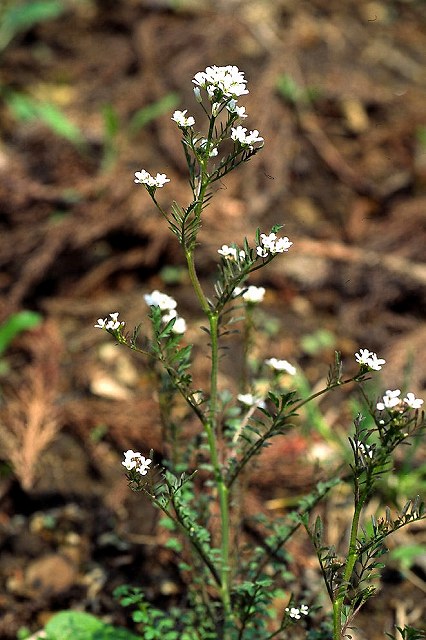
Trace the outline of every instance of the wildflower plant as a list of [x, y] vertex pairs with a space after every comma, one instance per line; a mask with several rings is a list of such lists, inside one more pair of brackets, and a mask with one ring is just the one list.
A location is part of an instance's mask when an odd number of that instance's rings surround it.
[[[197, 119], [186, 110], [174, 112], [172, 119], [180, 132], [189, 173], [190, 203], [184, 207], [174, 202], [168, 211], [157, 201], [157, 192], [171, 182], [163, 172], [154, 176], [144, 169], [136, 172], [134, 182], [144, 188], [181, 246], [194, 294], [205, 319], [211, 370], [206, 390], [193, 385], [191, 345], [185, 342], [186, 322], [178, 313], [176, 300], [157, 290], [144, 296], [149, 309], [150, 332], [141, 330], [141, 325], [129, 332], [116, 311], [94, 325], [110, 334], [119, 343], [140, 354], [156, 369], [166, 457], [156, 461], [153, 453], [126, 451], [123, 462], [131, 488], [143, 492], [164, 515], [162, 522], [172, 533], [170, 545], [179, 556], [181, 572], [188, 587], [187, 600], [182, 610], [165, 613], [150, 608], [140, 591], [120, 589], [119, 597], [136, 608], [135, 621], [161, 620], [169, 638], [224, 640], [261, 640], [295, 637], [292, 627], [297, 624], [301, 634], [315, 607], [315, 602], [296, 601], [292, 594], [296, 586], [289, 573], [286, 545], [297, 529], [304, 527], [318, 556], [319, 566], [330, 602], [331, 631], [321, 634], [319, 626], [316, 637], [344, 639], [359, 608], [372, 594], [388, 534], [424, 516], [424, 504], [415, 496], [395, 516], [388, 511], [367, 526], [362, 515], [379, 477], [392, 471], [392, 452], [423, 427], [422, 401], [409, 392], [403, 400], [400, 391], [387, 391], [381, 403], [370, 402], [364, 390], [366, 417], [358, 416], [349, 441], [352, 453], [352, 466], [319, 483], [287, 516], [270, 521], [262, 514], [256, 520], [264, 534], [261, 544], [246, 544], [239, 500], [250, 476], [256, 471], [255, 458], [268, 446], [291, 431], [299, 410], [317, 397], [354, 382], [363, 390], [366, 380], [385, 365], [385, 360], [365, 347], [355, 354], [356, 374], [344, 378], [342, 359], [337, 352], [325, 388], [302, 398], [290, 388], [297, 369], [292, 363], [271, 355], [261, 366], [270, 383], [270, 391], [261, 393], [256, 387], [256, 372], [249, 361], [249, 349], [255, 335], [254, 307], [262, 302], [266, 290], [246, 284], [249, 276], [290, 250], [294, 243], [280, 233], [281, 223], [268, 230], [258, 229], [252, 238], [229, 242], [218, 248], [218, 272], [213, 295], [206, 292], [197, 274], [196, 253], [199, 232], [216, 182], [261, 151], [264, 141], [258, 130], [241, 126], [248, 116], [239, 99], [248, 93], [245, 76], [236, 66], [212, 66], [194, 75], [194, 95], [205, 115], [206, 125], [200, 134]], [[319, 504], [336, 484], [350, 481], [353, 487], [354, 505], [347, 551], [329, 546], [321, 517], [312, 515]], [[247, 344], [239, 390], [219, 388], [220, 351], [233, 323], [244, 315], [242, 336]], [[173, 411], [179, 396], [187, 406], [187, 419], [198, 426], [191, 438]], [[281, 609], [273, 604], [279, 597], [285, 601]]]

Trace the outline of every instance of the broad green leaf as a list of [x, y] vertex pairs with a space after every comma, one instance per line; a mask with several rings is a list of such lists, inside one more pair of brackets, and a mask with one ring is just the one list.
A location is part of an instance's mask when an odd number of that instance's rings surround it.
[[35, 327], [41, 323], [42, 319], [41, 315], [32, 311], [21, 311], [9, 317], [0, 327], [0, 356], [2, 355], [13, 340], [15, 336], [22, 332]]
[[56, 640], [97, 640], [141, 640], [140, 636], [137, 636], [123, 628], [115, 627], [109, 624], [103, 622], [94, 616], [85, 612], [71, 611], [62, 611], [52, 617], [47, 624], [45, 628], [49, 638]]

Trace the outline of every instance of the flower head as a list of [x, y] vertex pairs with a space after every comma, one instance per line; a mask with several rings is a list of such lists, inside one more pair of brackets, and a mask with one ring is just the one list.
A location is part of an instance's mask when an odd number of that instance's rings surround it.
[[264, 140], [263, 137], [259, 136], [259, 131], [255, 129], [248, 134], [246, 134], [247, 128], [240, 126], [235, 127], [237, 128], [231, 127], [231, 139], [240, 144], [244, 147], [248, 147], [252, 149], [254, 144], [258, 142], [263, 144]]
[[218, 253], [228, 260], [237, 261], [241, 261], [245, 259], [245, 252], [242, 250], [238, 250], [238, 248], [234, 246], [223, 245], [218, 251]]
[[365, 367], [371, 370], [381, 370], [382, 365], [386, 363], [386, 360], [378, 358], [378, 356], [373, 352], [368, 351], [370, 350], [363, 348], [365, 349], [360, 349], [359, 353], [355, 353], [355, 360], [359, 363], [361, 367]]
[[186, 127], [190, 127], [194, 125], [195, 124], [195, 120], [192, 116], [186, 117], [187, 110], [181, 111], [180, 110], [176, 110], [173, 114], [173, 115], [171, 119], [177, 123], [179, 127], [185, 128]]
[[291, 375], [295, 375], [297, 371], [295, 367], [286, 360], [279, 360], [274, 357], [269, 359], [265, 360], [265, 364], [273, 369], [277, 371], [285, 372]]
[[284, 610], [290, 615], [288, 616], [294, 619], [297, 620], [301, 619], [301, 615], [307, 615], [309, 611], [309, 607], [306, 605], [302, 604], [300, 607], [301, 608], [293, 607], [290, 608], [288, 607]]
[[258, 287], [251, 285], [245, 289], [238, 287], [235, 288], [234, 293], [234, 297], [238, 296], [242, 294], [242, 297], [244, 301], [250, 304], [256, 304], [262, 302], [266, 291], [264, 287]]
[[387, 390], [383, 397], [383, 401], [376, 404], [376, 408], [380, 411], [382, 411], [385, 409], [390, 409], [395, 407], [399, 405], [401, 401], [400, 395], [401, 391], [398, 389], [394, 390]]
[[154, 177], [145, 170], [143, 168], [140, 172], [135, 172], [135, 177], [134, 182], [137, 184], [144, 184], [148, 188], [154, 188], [154, 189], [163, 187], [165, 183], [170, 182], [170, 179], [166, 178], [166, 174], [161, 174], [159, 173]]
[[260, 245], [256, 247], [256, 252], [259, 257], [265, 258], [271, 255], [272, 256], [279, 253], [287, 252], [293, 244], [288, 238], [287, 236], [280, 238], [279, 239], [275, 233], [270, 233], [269, 235], [263, 234], [260, 235]]
[[424, 402], [423, 399], [417, 398], [416, 398], [414, 393], [409, 392], [403, 400], [405, 404], [409, 407], [413, 409], [420, 409]]
[[240, 118], [245, 118], [248, 116], [245, 112], [245, 107], [243, 106], [238, 106], [236, 100], [232, 99], [226, 104], [226, 108], [230, 113], [235, 114]]
[[147, 458], [140, 453], [129, 450], [124, 453], [124, 460], [121, 464], [129, 471], [134, 470], [142, 475], [146, 475], [149, 471], [149, 467], [152, 461], [151, 459]]
[[220, 100], [224, 97], [234, 99], [242, 95], [249, 93], [246, 87], [246, 81], [243, 72], [239, 71], [238, 67], [229, 65], [227, 66], [217, 66], [213, 65], [206, 68], [204, 72], [198, 72], [194, 77], [193, 82], [196, 86], [193, 92], [197, 91], [196, 97], [200, 95], [199, 91], [200, 87], [206, 90], [210, 101], [216, 98]]
[[245, 393], [247, 394], [238, 394], [237, 399], [243, 404], [251, 407], [252, 406], [258, 406], [262, 408], [265, 408], [265, 404], [264, 400], [260, 397], [254, 396], [254, 395], [250, 393]]
[[167, 324], [171, 319], [176, 319], [172, 329], [173, 333], [180, 334], [184, 334], [187, 328], [186, 321], [180, 316], [178, 316], [177, 312], [173, 309], [161, 317], [163, 322]]
[[114, 312], [109, 314], [110, 319], [106, 318], [99, 318], [94, 326], [94, 327], [103, 329], [111, 331], [115, 331], [121, 327], [125, 325], [125, 322], [118, 321], [119, 312]]
[[157, 306], [163, 311], [170, 311], [175, 309], [177, 305], [176, 300], [170, 296], [159, 291], [160, 290], [155, 290], [148, 294], [144, 294], [144, 299], [148, 306]]

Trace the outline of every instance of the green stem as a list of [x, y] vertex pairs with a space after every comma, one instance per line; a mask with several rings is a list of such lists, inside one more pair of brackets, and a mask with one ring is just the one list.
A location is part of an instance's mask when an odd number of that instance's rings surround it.
[[358, 556], [356, 544], [360, 518], [363, 507], [365, 502], [366, 494], [364, 494], [355, 505], [355, 510], [352, 522], [349, 545], [349, 549], [341, 585], [338, 591], [338, 595], [333, 604], [333, 640], [341, 640], [342, 636], [342, 611], [345, 598], [350, 587], [350, 581]]
[[218, 331], [219, 317], [217, 313], [209, 312], [211, 347], [211, 363], [210, 396], [209, 416], [205, 426], [215, 478], [219, 499], [221, 526], [221, 567], [220, 571], [221, 581], [221, 596], [225, 620], [225, 628], [227, 622], [233, 619], [230, 594], [229, 540], [229, 491], [225, 481], [219, 461], [217, 443], [217, 415], [218, 411], [217, 402], [218, 350]]

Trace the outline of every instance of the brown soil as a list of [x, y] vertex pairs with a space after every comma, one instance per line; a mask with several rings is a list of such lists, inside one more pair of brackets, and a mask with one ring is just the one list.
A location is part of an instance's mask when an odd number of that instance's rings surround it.
[[[425, 347], [426, 129], [426, 8], [422, 0], [216, 0], [125, 0], [120, 1], [70, 0], [62, 17], [43, 23], [14, 39], [2, 56], [1, 84], [59, 107], [85, 135], [82, 149], [56, 135], [38, 120], [20, 121], [0, 102], [0, 193], [0, 307], [1, 321], [23, 308], [39, 311], [45, 319], [40, 327], [17, 338], [3, 360], [2, 460], [13, 442], [20, 483], [5, 469], [0, 485], [0, 638], [12, 639], [23, 624], [37, 631], [52, 612], [65, 607], [83, 608], [122, 624], [129, 622], [111, 598], [113, 587], [126, 582], [145, 587], [148, 597], [163, 607], [179, 598], [181, 587], [173, 559], [156, 527], [157, 516], [140, 495], [129, 492], [120, 464], [123, 449], [162, 451], [158, 412], [149, 374], [133, 355], [115, 347], [92, 324], [116, 309], [132, 327], [147, 317], [142, 294], [159, 287], [177, 298], [183, 316], [191, 320], [187, 338], [196, 344], [200, 381], [206, 370], [199, 312], [184, 275], [179, 277], [183, 257], [142, 187], [133, 184], [133, 173], [141, 168], [166, 173], [172, 180], [161, 195], [166, 206], [173, 199], [185, 204], [189, 195], [179, 137], [170, 116], [174, 108], [194, 110], [191, 77], [210, 64], [235, 64], [247, 74], [250, 92], [245, 101], [249, 128], [258, 128], [267, 142], [261, 154], [223, 180], [206, 212], [198, 254], [201, 275], [206, 288], [213, 284], [218, 247], [282, 222], [295, 247], [251, 282], [268, 288], [262, 323], [270, 329], [261, 334], [259, 348], [265, 356], [285, 357], [303, 367], [313, 384], [324, 378], [335, 348], [349, 363], [360, 346], [366, 346], [388, 360], [379, 388], [397, 387], [408, 370], [410, 390], [424, 395], [426, 379], [421, 352]], [[382, 593], [360, 617], [358, 639], [377, 640], [396, 623], [424, 624], [425, 573], [405, 578], [396, 572], [383, 582]], [[251, 492], [251, 507], [308, 489], [313, 479], [301, 463], [307, 441], [296, 438], [268, 451], [261, 482]], [[170, 108], [134, 134], [128, 126], [135, 112], [172, 94]], [[38, 438], [24, 446], [12, 429], [32, 417], [50, 430], [45, 443]], [[334, 335], [334, 344], [312, 357], [303, 350], [301, 338], [322, 328]], [[318, 581], [305, 539], [295, 547], [301, 582]], [[120, 124], [113, 157], [109, 156], [103, 113], [108, 104], [116, 111]], [[297, 84], [295, 104], [284, 100], [277, 88], [278, 79], [286, 74]], [[225, 359], [221, 383], [233, 387], [238, 357]], [[175, 266], [176, 283], [165, 286], [162, 268]], [[426, 530], [419, 525], [407, 537], [424, 543]], [[326, 408], [331, 425], [341, 418], [332, 405]], [[270, 318], [281, 328], [271, 335]]]

